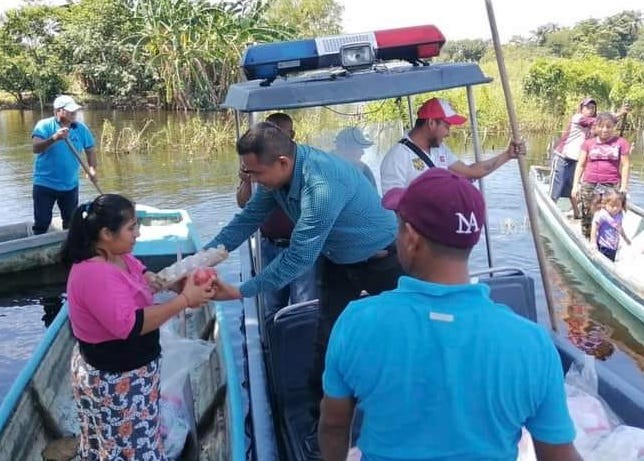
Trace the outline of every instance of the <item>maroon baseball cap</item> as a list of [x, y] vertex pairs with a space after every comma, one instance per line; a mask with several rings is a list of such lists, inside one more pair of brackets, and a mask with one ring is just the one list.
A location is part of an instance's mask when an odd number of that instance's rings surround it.
[[417, 116], [420, 119], [425, 119], [442, 120], [452, 125], [460, 125], [466, 122], [467, 118], [461, 115], [457, 114], [448, 102], [442, 99], [437, 98], [433, 98], [428, 100], [418, 109]]
[[579, 107], [580, 109], [591, 104], [595, 104], [595, 106], [597, 105], [595, 99], [591, 98], [584, 98], [580, 103]]
[[473, 247], [478, 241], [485, 221], [485, 204], [482, 193], [467, 179], [442, 168], [431, 168], [413, 180], [407, 188], [395, 188], [388, 191], [382, 199], [383, 207], [397, 212], [401, 219], [411, 224], [416, 231], [431, 241], [450, 247], [465, 249]]

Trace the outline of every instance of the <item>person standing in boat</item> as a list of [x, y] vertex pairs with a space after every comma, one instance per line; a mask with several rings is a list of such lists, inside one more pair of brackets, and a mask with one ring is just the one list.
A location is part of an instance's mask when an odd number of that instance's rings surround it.
[[374, 188], [377, 188], [376, 181], [372, 171], [361, 159], [365, 150], [373, 145], [373, 141], [367, 138], [359, 127], [346, 127], [339, 131], [335, 139], [335, 149], [334, 153], [347, 160], [358, 168], [367, 178]]
[[[317, 409], [322, 396], [321, 380], [328, 337], [335, 321], [350, 300], [357, 299], [363, 290], [372, 295], [394, 288], [402, 272], [395, 250], [396, 223], [394, 213], [382, 208], [377, 191], [357, 168], [347, 168], [347, 163], [336, 156], [302, 144], [297, 144], [274, 124], [263, 122], [252, 126], [237, 142], [237, 151], [241, 158], [243, 170], [260, 185], [243, 210], [207, 244], [206, 249], [222, 245], [229, 251], [236, 249], [256, 231], [271, 211], [279, 206], [295, 223], [289, 246], [256, 276], [236, 287], [219, 280], [215, 283], [215, 300], [227, 300], [253, 297], [267, 290], [279, 289], [312, 267], [320, 256], [320, 305], [311, 382], [315, 404], [314, 415], [317, 422]], [[312, 441], [317, 442], [317, 425], [310, 434]], [[310, 452], [315, 453], [315, 446], [310, 446]]]
[[323, 382], [324, 389], [319, 426], [319, 441], [323, 461], [347, 460], [354, 410], [358, 406], [364, 414], [357, 444], [365, 459], [407, 460], [416, 459], [515, 459], [523, 425], [531, 432], [538, 460], [581, 460], [573, 445], [575, 430], [567, 409], [561, 361], [548, 332], [541, 326], [515, 314], [511, 309], [491, 300], [489, 285], [470, 282], [468, 267], [469, 254], [479, 239], [485, 220], [485, 204], [482, 194], [469, 180], [444, 169], [435, 168], [423, 173], [406, 188], [393, 188], [382, 199], [383, 207], [396, 211], [398, 218], [397, 250], [399, 259], [408, 276], [400, 277], [397, 289], [349, 303], [334, 326], [328, 346]]
[[630, 168], [630, 154], [631, 146], [627, 140], [615, 134], [617, 119], [615, 115], [609, 112], [605, 112], [598, 115], [595, 124], [595, 137], [585, 141], [582, 145], [573, 180], [572, 195], [580, 194], [581, 202], [581, 225], [582, 233], [588, 240], [590, 238], [593, 213], [592, 206], [596, 193], [606, 191], [611, 189], [625, 194], [628, 192], [628, 187]]
[[429, 168], [437, 167], [446, 169], [471, 179], [479, 179], [491, 173], [510, 160], [526, 153], [525, 142], [515, 143], [511, 142], [506, 150], [494, 157], [471, 164], [462, 163], [442, 141], [449, 136], [451, 125], [461, 125], [467, 121], [466, 117], [457, 114], [448, 102], [442, 99], [432, 98], [422, 104], [417, 113], [417, 119], [413, 128], [406, 136], [393, 146], [385, 156], [380, 166], [382, 194], [395, 187], [406, 187], [417, 177]]
[[[293, 304], [317, 299], [316, 265], [312, 267], [283, 288], [272, 291], [266, 290], [262, 292], [264, 303], [264, 318], [269, 319], [281, 308], [289, 304]], [[262, 263], [266, 266], [288, 247], [293, 229], [294, 224], [281, 208], [276, 207], [268, 216], [260, 227]], [[252, 184], [250, 175], [242, 170], [239, 171], [240, 182], [236, 195], [237, 203], [240, 208], [244, 208], [252, 193]], [[273, 123], [281, 129], [293, 140], [295, 134], [293, 121], [287, 113], [277, 112], [269, 115], [265, 121]]]
[[592, 218], [591, 233], [590, 239], [592, 247], [596, 249], [610, 260], [615, 261], [620, 242], [620, 236], [629, 246], [631, 242], [624, 232], [622, 224], [624, 213], [625, 195], [614, 190], [610, 190], [598, 197], [600, 203]]
[[[596, 102], [593, 98], [586, 98], [580, 102], [578, 113], [574, 114], [565, 132], [553, 152], [554, 156], [553, 162], [550, 195], [553, 201], [557, 202], [560, 197], [569, 197], [574, 219], [580, 219], [579, 203], [576, 195], [572, 194], [573, 182], [577, 164], [583, 142], [593, 136], [593, 130], [596, 120], [597, 107]], [[625, 115], [631, 108], [625, 104], [615, 116], [619, 118]]]
[[33, 153], [35, 154], [33, 185], [34, 220], [33, 231], [35, 235], [47, 232], [52, 220], [53, 205], [57, 203], [61, 215], [63, 228], [67, 230], [73, 212], [78, 204], [78, 177], [80, 165], [76, 157], [64, 140], [68, 139], [79, 152], [86, 151], [90, 174], [96, 178], [96, 153], [94, 139], [91, 132], [85, 124], [77, 120], [77, 113], [81, 108], [71, 96], [63, 95], [56, 98], [53, 104], [54, 116], [38, 121], [32, 132]]
[[576, 195], [571, 194], [576, 166], [583, 142], [592, 136], [591, 130], [595, 122], [597, 108], [595, 99], [585, 98], [579, 105], [578, 112], [574, 114], [567, 128], [553, 152], [554, 156], [553, 162], [550, 195], [553, 201], [557, 202], [560, 197], [569, 197], [574, 218], [579, 220], [580, 216]]
[[166, 460], [161, 442], [159, 404], [159, 326], [186, 308], [200, 306], [212, 297], [212, 279], [196, 286], [193, 274], [189, 275], [180, 294], [164, 304], [154, 305], [153, 294], [155, 287], [154, 278], [131, 253], [139, 233], [134, 204], [123, 196], [107, 193], [78, 207], [73, 214], [68, 235], [62, 250], [62, 262], [70, 269], [67, 285], [70, 325], [77, 341], [72, 354], [71, 368], [72, 386], [80, 423], [80, 438], [79, 453], [82, 460], [130, 459], [155, 461]]

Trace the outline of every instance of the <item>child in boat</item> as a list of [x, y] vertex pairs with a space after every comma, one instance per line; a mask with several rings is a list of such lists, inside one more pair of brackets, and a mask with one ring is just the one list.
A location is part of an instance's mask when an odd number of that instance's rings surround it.
[[630, 154], [631, 146], [627, 140], [615, 134], [616, 118], [613, 113], [605, 112], [598, 115], [595, 126], [596, 136], [583, 142], [574, 177], [572, 195], [580, 194], [581, 200], [581, 229], [584, 236], [590, 240], [593, 213], [592, 206], [596, 194], [599, 189], [606, 191], [611, 189], [625, 194], [628, 190], [628, 183], [630, 167]]
[[624, 213], [625, 199], [625, 195], [614, 190], [610, 190], [598, 198], [600, 204], [593, 217], [591, 232], [591, 245], [612, 261], [615, 261], [616, 254], [619, 247], [620, 235], [629, 246], [630, 242], [623, 229], [622, 222]]

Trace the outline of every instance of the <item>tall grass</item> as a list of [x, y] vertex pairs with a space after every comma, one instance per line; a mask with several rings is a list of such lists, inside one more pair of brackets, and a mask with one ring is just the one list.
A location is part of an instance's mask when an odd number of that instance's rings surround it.
[[113, 123], [105, 118], [103, 122], [101, 136], [101, 151], [117, 156], [131, 154], [149, 154], [156, 149], [171, 150], [180, 155], [189, 157], [194, 159], [209, 158], [231, 147], [235, 139], [234, 123], [228, 116], [220, 115], [207, 119], [194, 115], [178, 122], [174, 119], [168, 119], [164, 125], [160, 125], [152, 119], [146, 119], [141, 127], [127, 125], [117, 129]]

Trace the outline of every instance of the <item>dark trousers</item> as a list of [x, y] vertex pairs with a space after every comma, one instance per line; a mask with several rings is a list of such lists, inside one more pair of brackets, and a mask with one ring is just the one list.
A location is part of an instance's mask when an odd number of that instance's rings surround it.
[[54, 204], [57, 203], [62, 218], [63, 228], [67, 230], [73, 213], [78, 204], [78, 187], [67, 191], [60, 191], [43, 186], [38, 185], [34, 185], [32, 190], [34, 209], [34, 223], [33, 230], [34, 234], [41, 234], [47, 232], [52, 220], [52, 212]]
[[364, 289], [369, 295], [375, 295], [395, 288], [399, 277], [404, 274], [396, 255], [395, 246], [393, 245], [388, 248], [388, 254], [383, 257], [375, 257], [360, 263], [350, 264], [336, 264], [325, 258], [321, 258], [320, 270], [321, 272], [320, 305], [312, 373], [310, 379], [315, 401], [314, 413], [319, 411], [318, 404], [322, 397], [322, 375], [324, 368], [324, 361], [329, 337], [334, 324], [349, 302], [359, 298], [360, 294]]

